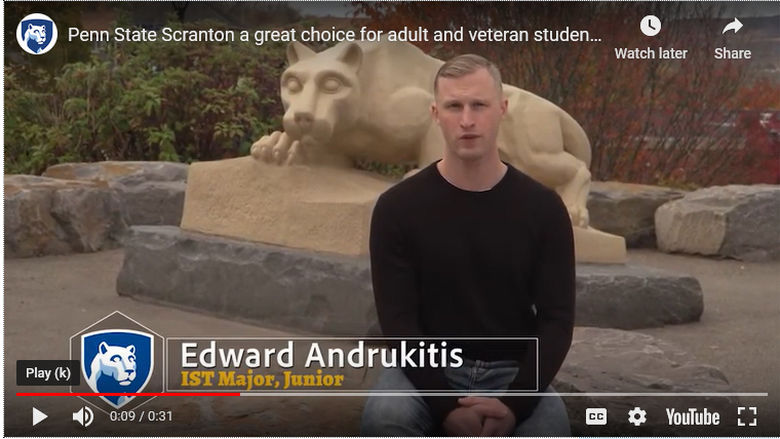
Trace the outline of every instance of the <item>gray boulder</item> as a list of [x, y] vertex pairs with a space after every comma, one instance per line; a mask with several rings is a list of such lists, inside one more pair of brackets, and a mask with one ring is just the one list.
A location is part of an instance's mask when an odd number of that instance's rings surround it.
[[629, 265], [578, 264], [577, 271], [576, 325], [629, 329], [663, 326], [667, 324], [677, 324], [698, 321], [703, 312], [703, 292], [697, 279], [691, 276], [660, 269]]
[[121, 295], [139, 297], [206, 311], [231, 318], [240, 318], [322, 333], [342, 335], [366, 334], [377, 324], [368, 260], [261, 244], [184, 231], [173, 226], [133, 226], [124, 240], [125, 259], [117, 280], [117, 292]]
[[121, 209], [125, 222], [129, 225], [179, 225], [182, 217], [186, 187], [186, 181], [138, 181], [137, 177], [132, 176], [118, 179], [110, 184], [121, 202]]
[[102, 183], [71, 181], [24, 175], [4, 175], [5, 196], [4, 201], [5, 249], [7, 257], [25, 257], [76, 252], [90, 252], [117, 247], [120, 234], [125, 227], [120, 214], [118, 201], [113, 192]]
[[628, 248], [644, 247], [651, 248], [656, 246], [654, 214], [657, 208], [666, 202], [683, 197], [687, 192], [664, 187], [617, 182], [592, 182], [587, 205], [590, 214], [591, 226], [602, 231], [624, 237]]
[[712, 187], [691, 192], [682, 198], [665, 204], [656, 211], [655, 219], [658, 248], [665, 251], [728, 257], [748, 261], [780, 260], [780, 185], [750, 185], [735, 185]]
[[180, 163], [164, 162], [129, 162], [107, 161], [94, 163], [70, 163], [51, 166], [44, 172], [44, 176], [66, 179], [103, 182], [115, 191], [119, 200], [124, 221], [129, 225], [180, 225], [184, 202], [188, 165]]

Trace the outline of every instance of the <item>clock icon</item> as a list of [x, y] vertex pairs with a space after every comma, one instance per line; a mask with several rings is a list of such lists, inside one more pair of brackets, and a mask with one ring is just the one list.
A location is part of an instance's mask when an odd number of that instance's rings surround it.
[[661, 22], [659, 18], [653, 15], [647, 15], [643, 17], [640, 23], [640, 28], [642, 32], [647, 36], [652, 37], [656, 35], [660, 32], [662, 26]]

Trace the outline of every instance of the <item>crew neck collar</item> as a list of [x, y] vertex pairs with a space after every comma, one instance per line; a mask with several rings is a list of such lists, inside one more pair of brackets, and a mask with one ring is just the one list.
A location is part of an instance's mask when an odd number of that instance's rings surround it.
[[506, 166], [505, 172], [499, 181], [493, 186], [487, 189], [475, 191], [463, 189], [457, 186], [444, 177], [438, 168], [438, 163], [443, 159], [440, 159], [429, 165], [433, 167], [433, 171], [438, 177], [438, 178], [448, 186], [460, 192], [471, 194], [483, 194], [490, 193], [494, 191], [504, 184], [504, 183], [508, 178], [510, 171], [511, 166], [507, 163], [502, 160], [501, 162]]

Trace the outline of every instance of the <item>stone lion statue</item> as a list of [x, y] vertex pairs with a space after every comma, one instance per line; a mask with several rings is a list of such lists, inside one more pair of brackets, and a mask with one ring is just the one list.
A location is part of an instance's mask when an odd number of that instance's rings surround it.
[[[281, 96], [284, 107], [283, 132], [277, 131], [263, 137], [252, 145], [251, 154], [256, 159], [281, 165], [302, 164], [327, 166], [352, 167], [357, 158], [391, 164], [414, 162], [422, 168], [442, 157], [445, 145], [441, 131], [432, 119], [430, 108], [433, 98], [433, 79], [443, 61], [430, 57], [410, 43], [383, 42], [344, 42], [318, 53], [298, 42], [293, 42], [287, 46], [288, 67], [281, 76]], [[554, 104], [530, 92], [505, 84], [503, 89], [509, 105], [498, 136], [499, 151], [502, 159], [549, 187], [555, 189], [567, 207], [574, 226], [587, 228], [589, 220], [586, 205], [591, 177], [590, 173], [591, 149], [586, 133], [573, 118]]]

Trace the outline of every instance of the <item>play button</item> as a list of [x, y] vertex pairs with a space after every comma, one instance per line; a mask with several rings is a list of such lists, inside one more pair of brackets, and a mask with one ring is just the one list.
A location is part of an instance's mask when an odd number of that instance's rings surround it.
[[48, 417], [46, 414], [37, 409], [37, 408], [33, 407], [32, 410], [32, 425], [34, 426], [36, 425]]

